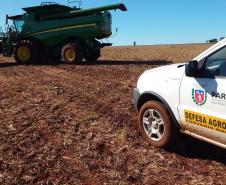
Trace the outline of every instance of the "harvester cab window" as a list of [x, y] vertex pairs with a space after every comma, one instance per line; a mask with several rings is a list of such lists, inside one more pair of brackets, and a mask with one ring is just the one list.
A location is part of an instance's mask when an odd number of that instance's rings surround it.
[[16, 30], [16, 31], [20, 33], [22, 30], [23, 24], [24, 26], [24, 21], [20, 20], [15, 20], [14, 23]]

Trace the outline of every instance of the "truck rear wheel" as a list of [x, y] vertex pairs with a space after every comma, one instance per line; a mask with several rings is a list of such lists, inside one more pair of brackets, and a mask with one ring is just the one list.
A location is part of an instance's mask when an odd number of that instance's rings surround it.
[[83, 48], [77, 43], [69, 43], [67, 44], [63, 47], [61, 52], [62, 60], [67, 63], [71, 63], [78, 64], [82, 62], [83, 56]]
[[93, 62], [97, 61], [100, 56], [100, 50], [95, 50], [97, 51], [87, 51], [84, 57], [87, 62]]
[[147, 101], [141, 108], [139, 112], [138, 121], [138, 125], [142, 135], [151, 145], [160, 148], [166, 148], [170, 146], [174, 140], [175, 135], [173, 134], [174, 130], [173, 129], [173, 125], [171, 121], [170, 116], [167, 110], [164, 106], [164, 105], [158, 102], [154, 101]]
[[14, 57], [17, 63], [20, 64], [28, 64], [38, 62], [38, 61], [40, 58], [39, 48], [38, 47], [36, 43], [28, 40], [22, 40], [18, 42], [17, 43], [14, 52]]

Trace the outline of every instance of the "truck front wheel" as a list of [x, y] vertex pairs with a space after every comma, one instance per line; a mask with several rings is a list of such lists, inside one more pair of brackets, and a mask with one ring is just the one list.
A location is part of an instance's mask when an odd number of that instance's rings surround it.
[[39, 48], [36, 43], [28, 40], [22, 40], [18, 42], [17, 43], [14, 52], [14, 57], [17, 63], [20, 64], [28, 64], [38, 62], [38, 61], [40, 57]]
[[69, 43], [67, 44], [63, 47], [61, 52], [62, 60], [67, 63], [71, 63], [78, 64], [82, 62], [83, 56], [83, 50], [81, 46], [77, 43]]
[[151, 145], [160, 148], [165, 148], [169, 147], [172, 143], [174, 139], [175, 135], [173, 133], [173, 125], [168, 112], [164, 105], [156, 101], [147, 101], [141, 108], [139, 112], [138, 121], [138, 125], [142, 135]]

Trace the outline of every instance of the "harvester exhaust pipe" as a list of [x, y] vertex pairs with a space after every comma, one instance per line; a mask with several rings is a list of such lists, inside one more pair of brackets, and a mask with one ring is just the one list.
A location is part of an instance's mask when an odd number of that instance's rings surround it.
[[6, 17], [6, 21], [5, 24], [8, 25], [8, 19], [9, 17], [7, 13]]

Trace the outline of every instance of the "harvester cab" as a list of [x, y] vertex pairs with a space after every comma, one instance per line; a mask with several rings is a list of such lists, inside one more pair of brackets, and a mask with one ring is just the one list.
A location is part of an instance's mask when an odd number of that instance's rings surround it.
[[[112, 26], [112, 17], [109, 11], [118, 9], [122, 11], [127, 11], [126, 7], [122, 4], [116, 4], [94, 8], [84, 9], [62, 5], [55, 3], [49, 2], [47, 3], [42, 3], [41, 5], [32, 7], [24, 8], [25, 13], [20, 15], [6, 17], [6, 30], [0, 33], [0, 42], [2, 47], [1, 51], [4, 56], [10, 56], [14, 54], [14, 57], [17, 63], [24, 64], [41, 61], [52, 58], [57, 59], [61, 59], [65, 62], [76, 63], [80, 63], [85, 60], [83, 58], [87, 61], [96, 61], [100, 56], [100, 49], [110, 44], [100, 43], [100, 39], [108, 38], [112, 33], [111, 24]], [[8, 26], [8, 21], [13, 22], [12, 26]]]
[[[1, 26], [0, 29], [0, 55], [2, 52], [3, 56], [10, 57], [12, 56], [15, 45], [18, 39], [20, 33], [22, 29], [23, 21], [21, 16], [17, 16], [9, 17], [7, 14], [6, 17], [6, 23], [4, 29]], [[11, 20], [10, 22], [9, 24], [9, 20]]]

